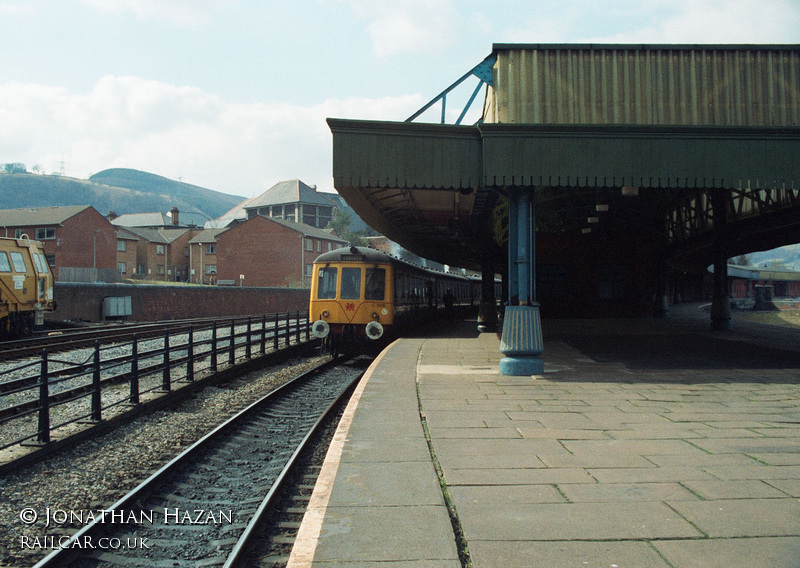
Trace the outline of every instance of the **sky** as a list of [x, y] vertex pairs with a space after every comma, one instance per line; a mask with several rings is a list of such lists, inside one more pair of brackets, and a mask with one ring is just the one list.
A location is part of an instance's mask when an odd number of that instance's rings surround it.
[[[31, 169], [84, 179], [101, 170], [118, 167], [138, 169], [226, 193], [247, 197], [258, 195], [279, 181], [296, 178], [323, 191], [334, 191], [331, 172], [332, 140], [326, 117], [403, 121], [491, 53], [493, 43], [800, 43], [800, 0], [143, 0], [0, 0], [0, 164], [19, 162]], [[476, 78], [447, 100], [451, 123], [476, 85]], [[438, 122], [440, 106], [421, 118]], [[475, 121], [479, 103], [464, 122]]]

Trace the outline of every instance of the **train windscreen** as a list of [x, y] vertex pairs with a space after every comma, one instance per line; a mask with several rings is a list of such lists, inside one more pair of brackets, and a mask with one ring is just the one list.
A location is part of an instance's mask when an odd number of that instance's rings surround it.
[[317, 299], [334, 299], [336, 294], [337, 274], [337, 268], [331, 267], [324, 267], [319, 269], [318, 280], [318, 285]]
[[360, 299], [361, 275], [361, 268], [349, 267], [343, 267], [342, 272], [341, 292], [340, 295], [341, 299]]

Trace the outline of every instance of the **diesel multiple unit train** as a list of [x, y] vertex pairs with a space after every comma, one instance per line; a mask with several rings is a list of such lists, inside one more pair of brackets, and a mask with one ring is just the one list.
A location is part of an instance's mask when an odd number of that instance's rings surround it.
[[40, 242], [31, 240], [23, 235], [22, 238], [0, 238], [0, 340], [29, 335], [34, 326], [44, 324], [44, 312], [51, 311], [55, 308], [53, 292], [53, 278]]
[[381, 345], [394, 335], [395, 328], [412, 323], [434, 312], [438, 306], [451, 307], [477, 304], [480, 297], [480, 278], [472, 278], [453, 273], [432, 270], [417, 266], [373, 249], [362, 247], [347, 247], [322, 254], [314, 262], [309, 313], [313, 334], [323, 340], [324, 347], [331, 352], [348, 352], [364, 350], [371, 345]]

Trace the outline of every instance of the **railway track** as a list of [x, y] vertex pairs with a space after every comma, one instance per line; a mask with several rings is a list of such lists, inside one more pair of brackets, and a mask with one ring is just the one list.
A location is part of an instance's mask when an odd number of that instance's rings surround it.
[[293, 380], [245, 409], [194, 444], [113, 505], [101, 511], [82, 511], [80, 519], [51, 519], [84, 526], [69, 539], [55, 537], [49, 545], [56, 550], [36, 564], [37, 568], [51, 567], [182, 566], [236, 566], [250, 546], [249, 542], [266, 512], [272, 508], [282, 482], [323, 418], [363, 373], [366, 366], [362, 359], [345, 364], [327, 363]]

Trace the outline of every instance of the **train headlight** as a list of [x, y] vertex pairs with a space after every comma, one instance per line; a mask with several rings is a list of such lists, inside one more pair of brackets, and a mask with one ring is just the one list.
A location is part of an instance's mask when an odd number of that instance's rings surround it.
[[369, 339], [376, 340], [382, 337], [384, 330], [383, 326], [377, 321], [370, 321], [366, 326], [365, 330], [366, 334]]
[[321, 314], [321, 317], [326, 318], [329, 316], [329, 312], [327, 310], [323, 310]]
[[378, 319], [379, 321], [379, 316], [377, 312], [373, 312], [371, 315], [372, 319], [377, 321]]
[[312, 326], [312, 331], [315, 337], [322, 339], [328, 336], [330, 330], [330, 326], [326, 321], [322, 320], [317, 320]]

